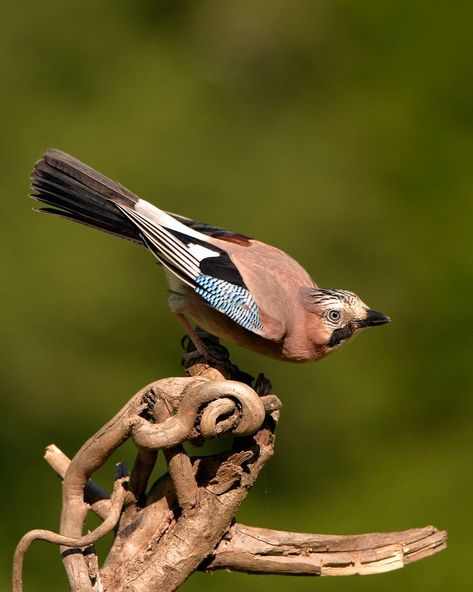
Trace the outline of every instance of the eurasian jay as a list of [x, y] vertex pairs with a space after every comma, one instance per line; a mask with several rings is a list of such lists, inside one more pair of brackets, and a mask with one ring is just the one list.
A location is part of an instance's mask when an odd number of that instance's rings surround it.
[[389, 323], [389, 317], [371, 309], [354, 293], [344, 290], [319, 288], [304, 269], [292, 258], [280, 250], [244, 235], [163, 211], [72, 157], [58, 150], [50, 149], [35, 165], [32, 175], [32, 197], [48, 205], [39, 211], [63, 217], [121, 237], [145, 246], [164, 267], [170, 291], [169, 304], [171, 311], [176, 314], [199, 352], [208, 353], [186, 317], [190, 316], [205, 330], [216, 336], [276, 359], [298, 362], [318, 360], [333, 351], [362, 328]]

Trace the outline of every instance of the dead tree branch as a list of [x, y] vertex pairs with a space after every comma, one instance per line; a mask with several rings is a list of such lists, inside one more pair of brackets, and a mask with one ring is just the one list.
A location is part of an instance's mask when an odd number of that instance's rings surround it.
[[[152, 592], [173, 592], [193, 571], [222, 569], [261, 573], [328, 575], [369, 574], [392, 570], [437, 552], [445, 547], [446, 533], [431, 527], [400, 532], [346, 536], [291, 533], [241, 525], [234, 522], [236, 512], [267, 461], [273, 455], [275, 434], [281, 403], [269, 390], [268, 381], [258, 379], [256, 390], [231, 378], [245, 376], [229, 364], [214, 369], [201, 362], [188, 369], [189, 378], [164, 378], [141, 389], [111, 420], [83, 445], [71, 461], [55, 446], [47, 447], [45, 459], [64, 481], [60, 534], [39, 530], [30, 531], [22, 538], [15, 553], [13, 583], [14, 592], [22, 591], [22, 567], [24, 554], [33, 540], [46, 540], [61, 546], [61, 556], [72, 590], [78, 592]], [[129, 478], [122, 475], [116, 479], [111, 497], [91, 480], [92, 476], [127, 439], [132, 439], [137, 448], [137, 456]], [[230, 450], [217, 455], [190, 457], [183, 446], [187, 440], [196, 443], [224, 435], [234, 436]], [[90, 545], [115, 527], [115, 539], [102, 568]], [[148, 487], [159, 449], [163, 451], [169, 471]], [[85, 519], [90, 509], [104, 521], [93, 533], [83, 534]]]
[[218, 545], [203, 567], [205, 570], [226, 569], [251, 573], [274, 573], [290, 575], [365, 575], [385, 572], [400, 568], [407, 564], [433, 554], [445, 548], [446, 544], [446, 533], [431, 526], [423, 528], [390, 533], [375, 533], [349, 536], [294, 533], [251, 527], [238, 524], [234, 524], [227, 535]]

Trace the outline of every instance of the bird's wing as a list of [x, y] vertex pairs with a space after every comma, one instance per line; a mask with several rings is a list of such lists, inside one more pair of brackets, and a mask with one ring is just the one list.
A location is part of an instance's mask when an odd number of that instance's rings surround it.
[[213, 243], [208, 242], [206, 235], [189, 226], [182, 224], [179, 220], [151, 205], [143, 200], [139, 200], [133, 207], [118, 203], [117, 206], [139, 230], [145, 244], [159, 261], [182, 281], [192, 288], [208, 305], [227, 316], [237, 324], [254, 333], [270, 339], [270, 331], [265, 329], [262, 312], [253, 297], [236, 266], [226, 251]]

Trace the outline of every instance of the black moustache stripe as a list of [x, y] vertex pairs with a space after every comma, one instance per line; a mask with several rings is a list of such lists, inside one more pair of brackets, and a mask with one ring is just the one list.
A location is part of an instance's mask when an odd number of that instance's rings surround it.
[[329, 347], [334, 347], [338, 345], [352, 336], [354, 332], [354, 327], [350, 324], [348, 324], [343, 327], [334, 330], [331, 335], [330, 340], [328, 344]]

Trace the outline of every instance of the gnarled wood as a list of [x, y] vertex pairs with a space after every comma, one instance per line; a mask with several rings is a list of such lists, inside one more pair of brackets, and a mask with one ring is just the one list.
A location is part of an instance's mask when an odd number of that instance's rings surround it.
[[[256, 381], [259, 394], [247, 385], [228, 378], [246, 376], [229, 364], [212, 368], [200, 361], [187, 370], [190, 377], [161, 379], [142, 389], [102, 428], [86, 442], [71, 461], [55, 446], [47, 447], [45, 459], [63, 479], [63, 499], [60, 534], [30, 531], [21, 541], [15, 558], [14, 591], [20, 592], [22, 559], [29, 543], [37, 537], [62, 545], [62, 560], [73, 591], [173, 592], [195, 570], [227, 569], [259, 573], [330, 575], [368, 574], [392, 570], [445, 548], [446, 533], [431, 527], [400, 532], [347, 536], [292, 533], [246, 526], [234, 522], [235, 513], [267, 461], [273, 455], [275, 432], [281, 404], [278, 398], [269, 392], [269, 382], [263, 378]], [[122, 488], [117, 502], [117, 484], [112, 498], [90, 480], [93, 473], [105, 463], [113, 452], [130, 437], [137, 447], [137, 457], [130, 476], [128, 492]], [[218, 455], [189, 457], [183, 445], [184, 441], [198, 442], [221, 435], [234, 435], [232, 448]], [[109, 528], [117, 523], [115, 540], [102, 568], [88, 545]], [[169, 471], [147, 488], [159, 449], [163, 450]], [[83, 536], [84, 522], [89, 509], [105, 521], [94, 533]]]

